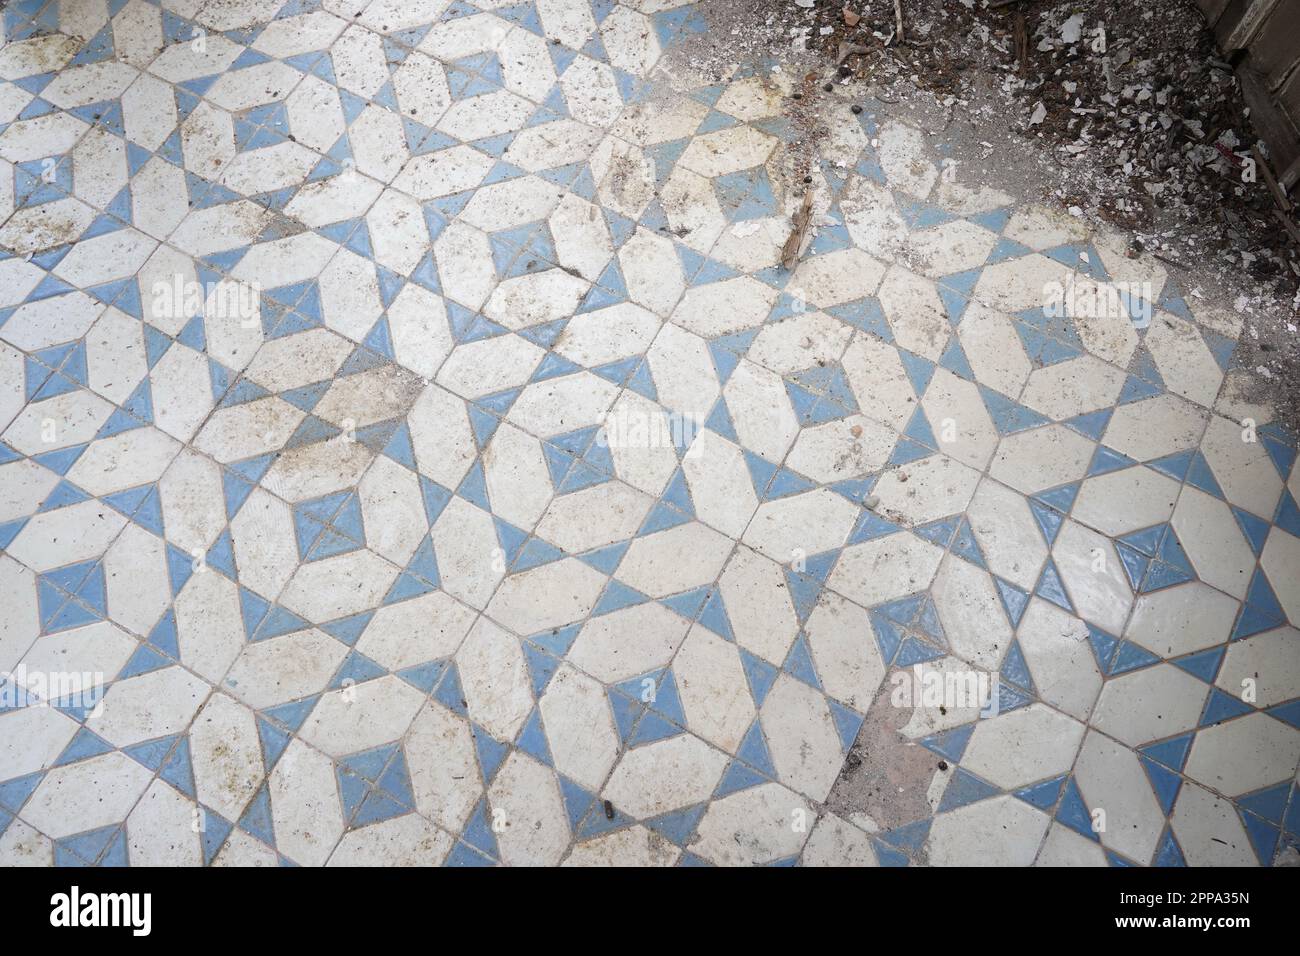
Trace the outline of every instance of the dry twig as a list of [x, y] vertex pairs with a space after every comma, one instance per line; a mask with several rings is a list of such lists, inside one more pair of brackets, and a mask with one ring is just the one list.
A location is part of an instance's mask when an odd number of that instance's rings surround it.
[[794, 217], [792, 230], [782, 250], [782, 266], [788, 270], [792, 270], [798, 262], [799, 256], [811, 219], [813, 194], [811, 189], [807, 189], [804, 194], [803, 200], [799, 210]]
[[1252, 146], [1252, 151], [1258, 171], [1261, 173], [1277, 204], [1283, 213], [1290, 213], [1292, 209], [1292, 203], [1281, 188], [1268, 163], [1257, 146]]
[[1023, 76], [1027, 72], [1028, 64], [1028, 34], [1025, 16], [1022, 12], [1016, 14], [1014, 29], [1014, 42], [1018, 64], [1018, 73]]
[[1273, 209], [1273, 215], [1286, 230], [1294, 242], [1300, 245], [1300, 229], [1290, 217], [1285, 215], [1279, 209]]

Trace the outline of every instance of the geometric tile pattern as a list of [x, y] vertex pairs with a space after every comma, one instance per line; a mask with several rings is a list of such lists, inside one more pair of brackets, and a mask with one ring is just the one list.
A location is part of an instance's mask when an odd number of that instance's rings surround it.
[[[758, 61], [719, 81], [659, 68], [707, 22], [689, 1], [15, 0], [4, 9], [0, 77], [0, 571], [8, 609], [0, 634], [0, 861], [69, 865], [578, 864], [1268, 864], [1300, 848], [1300, 482], [1296, 440], [1242, 400], [1231, 363], [1239, 322], [1203, 304], [1157, 261], [1066, 216], [953, 176], [942, 146], [876, 104], [831, 107], [813, 166], [797, 170], [784, 146], [802, 135], [782, 113], [791, 80]], [[793, 271], [780, 252], [807, 187], [817, 225]], [[874, 805], [854, 783], [884, 755], [899, 776]], [[989, 691], [954, 704], [965, 681]]]

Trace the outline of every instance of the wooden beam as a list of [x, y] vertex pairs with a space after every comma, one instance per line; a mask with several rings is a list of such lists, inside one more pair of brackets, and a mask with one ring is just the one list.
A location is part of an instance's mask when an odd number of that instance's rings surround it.
[[1280, 184], [1285, 190], [1290, 191], [1300, 179], [1300, 156], [1298, 156], [1279, 177]]
[[1277, 5], [1280, 0], [1251, 0], [1240, 18], [1220, 43], [1224, 51], [1229, 54], [1236, 50], [1246, 48]]
[[1236, 71], [1245, 103], [1250, 110], [1250, 120], [1256, 134], [1268, 144], [1272, 163], [1278, 169], [1288, 169], [1300, 156], [1300, 133], [1295, 126], [1296, 120], [1290, 116], [1280, 102], [1270, 95], [1262, 79], [1243, 63]]

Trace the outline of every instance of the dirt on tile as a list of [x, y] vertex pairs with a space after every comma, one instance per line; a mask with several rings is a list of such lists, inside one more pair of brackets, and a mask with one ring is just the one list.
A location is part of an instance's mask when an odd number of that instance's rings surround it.
[[831, 811], [871, 831], [887, 831], [931, 816], [933, 812], [929, 802], [929, 790], [936, 774], [946, 772], [938, 769], [940, 758], [920, 745], [909, 741], [900, 731], [912, 720], [913, 710], [896, 706], [892, 699], [895, 683], [887, 678], [867, 712], [860, 730], [826, 802]]
[[715, 0], [701, 7], [712, 28], [674, 51], [684, 66], [721, 82], [743, 63], [762, 62], [769, 75], [788, 74], [799, 79], [785, 109], [798, 134], [789, 146], [805, 170], [815, 161], [827, 111], [858, 108], [908, 119], [935, 141], [951, 143], [964, 180], [1058, 206], [1081, 220], [1120, 229], [1134, 253], [1158, 256], [1193, 307], [1215, 310], [1242, 329], [1233, 367], [1250, 373], [1229, 382], [1237, 405], [1272, 406], [1276, 419], [1300, 433], [1300, 252], [1274, 216], [1275, 202], [1262, 177], [1244, 182], [1243, 172], [1256, 141], [1236, 78], [1218, 50], [1193, 0], [1019, 0], [991, 9], [988, 0], [902, 0], [903, 36], [899, 39], [893, 0]]

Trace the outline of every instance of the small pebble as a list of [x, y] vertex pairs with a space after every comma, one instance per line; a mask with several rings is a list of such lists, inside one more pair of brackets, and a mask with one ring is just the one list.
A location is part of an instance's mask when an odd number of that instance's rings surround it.
[[834, 88], [833, 83], [827, 82], [829, 83], [824, 84], [823, 89], [826, 92], [832, 92]]
[[851, 109], [852, 113], [856, 115], [861, 114], [863, 110], [862, 106], [857, 104], [852, 104]]

